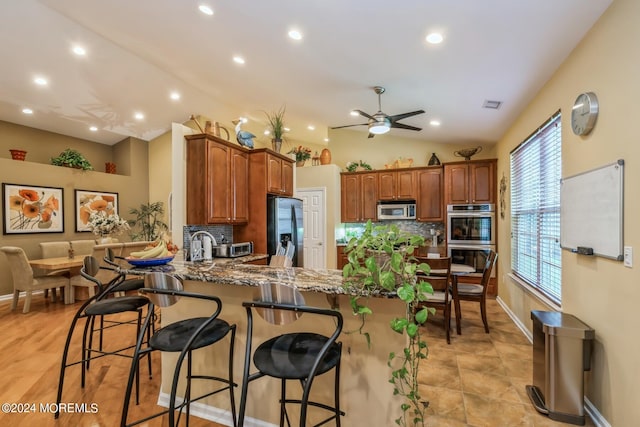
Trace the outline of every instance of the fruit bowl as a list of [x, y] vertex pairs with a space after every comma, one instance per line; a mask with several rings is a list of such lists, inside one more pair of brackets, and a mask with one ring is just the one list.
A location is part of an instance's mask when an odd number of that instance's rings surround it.
[[174, 259], [174, 255], [156, 258], [143, 258], [127, 257], [125, 258], [127, 262], [134, 266], [155, 266], [162, 265], [166, 264]]

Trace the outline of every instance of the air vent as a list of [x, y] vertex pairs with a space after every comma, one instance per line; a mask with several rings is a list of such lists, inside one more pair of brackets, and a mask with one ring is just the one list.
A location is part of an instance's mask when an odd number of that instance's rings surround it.
[[501, 101], [489, 100], [485, 100], [484, 105], [483, 103], [483, 108], [494, 109], [499, 109], [502, 104], [502, 102]]

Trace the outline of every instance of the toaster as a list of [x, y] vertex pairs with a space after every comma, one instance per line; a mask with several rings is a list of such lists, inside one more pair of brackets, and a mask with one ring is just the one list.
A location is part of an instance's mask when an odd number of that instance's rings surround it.
[[214, 246], [212, 252], [214, 257], [223, 258], [230, 258], [244, 256], [249, 255], [253, 253], [253, 242], [246, 242], [242, 243], [231, 243], [218, 245]]

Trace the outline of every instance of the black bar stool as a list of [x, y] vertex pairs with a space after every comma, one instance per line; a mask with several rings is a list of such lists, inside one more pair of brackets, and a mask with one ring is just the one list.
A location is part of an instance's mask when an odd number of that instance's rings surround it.
[[[72, 320], [68, 333], [63, 352], [56, 403], [58, 408], [62, 398], [63, 387], [66, 369], [71, 366], [81, 364], [81, 388], [85, 386], [86, 372], [89, 368], [91, 360], [111, 355], [126, 357], [132, 357], [132, 354], [127, 354], [134, 348], [141, 331], [142, 315], [142, 309], [151, 304], [148, 299], [142, 296], [111, 297], [114, 290], [122, 283], [124, 276], [119, 274], [106, 285], [95, 277], [100, 269], [111, 269], [99, 266], [98, 260], [91, 256], [86, 256], [80, 274], [97, 285], [98, 291], [94, 296], [85, 301], [77, 311]], [[105, 351], [102, 347], [102, 335], [105, 328], [136, 324], [135, 338], [131, 345], [115, 350]], [[72, 362], [68, 361], [71, 340], [81, 319], [85, 320], [84, 324], [80, 359]], [[96, 317], [100, 317], [101, 321], [100, 334], [100, 346], [97, 350], [92, 347], [92, 340], [94, 332], [94, 322]], [[105, 316], [119, 315], [132, 311], [138, 315], [135, 320], [118, 318], [110, 321], [108, 326], [103, 326], [102, 319]], [[149, 370], [151, 375], [151, 362], [149, 358]], [[59, 417], [58, 410], [54, 416]]]
[[[260, 287], [260, 294], [256, 301], [244, 302], [248, 318], [246, 348], [241, 399], [237, 426], [243, 426], [244, 422], [249, 382], [265, 376], [281, 379], [280, 414], [280, 427], [284, 426], [284, 421], [291, 425], [285, 404], [300, 404], [300, 418], [298, 426], [303, 427], [307, 425], [308, 406], [317, 407], [332, 413], [329, 417], [314, 426], [320, 426], [332, 420], [340, 427], [340, 419], [345, 413], [340, 410], [339, 399], [339, 385], [341, 350], [341, 343], [336, 341], [342, 330], [343, 320], [341, 313], [334, 310], [305, 306], [303, 297], [294, 287], [274, 284], [265, 284]], [[329, 337], [314, 332], [302, 332], [282, 334], [269, 339], [261, 344], [252, 352], [252, 344], [254, 320], [253, 315], [254, 310], [268, 323], [279, 325], [293, 322], [305, 313], [317, 316], [327, 316], [335, 318], [335, 329]], [[334, 391], [334, 407], [310, 400], [311, 387], [316, 376], [321, 375], [333, 369], [335, 370]], [[302, 387], [302, 399], [286, 399], [286, 384], [287, 380], [298, 380]], [[250, 373], [251, 356], [257, 372]]]
[[[190, 404], [228, 389], [233, 422], [236, 426], [236, 415], [234, 389], [237, 385], [233, 381], [233, 360], [236, 325], [231, 325], [218, 317], [222, 309], [222, 302], [218, 297], [185, 291], [179, 279], [166, 273], [154, 272], [145, 275], [145, 287], [138, 291], [147, 297], [158, 307], [169, 307], [182, 298], [205, 300], [215, 303], [215, 310], [208, 317], [197, 317], [180, 320], [163, 327], [155, 332], [148, 341], [148, 346], [143, 348], [145, 334], [149, 329], [153, 316], [153, 310], [150, 308], [139, 336], [127, 383], [121, 420], [121, 426], [133, 426], [168, 413], [170, 427], [178, 425], [183, 408], [185, 408], [187, 427], [189, 424]], [[134, 379], [138, 370], [139, 359], [146, 354], [150, 354], [154, 350], [179, 353], [172, 381], [169, 405], [168, 409], [136, 421], [127, 422], [131, 393]], [[230, 340], [228, 360], [228, 378], [209, 376], [192, 373], [192, 351], [212, 345], [223, 339], [230, 333]], [[191, 397], [191, 380], [212, 380], [223, 384], [222, 387], [196, 397]], [[175, 403], [182, 365], [186, 358], [187, 368], [185, 395], [180, 403]], [[177, 420], [175, 414], [178, 410]]]

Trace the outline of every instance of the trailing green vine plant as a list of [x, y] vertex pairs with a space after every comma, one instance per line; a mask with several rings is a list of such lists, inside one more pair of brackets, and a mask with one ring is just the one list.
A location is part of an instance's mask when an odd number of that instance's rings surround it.
[[368, 297], [383, 294], [393, 294], [406, 303], [406, 311], [404, 316], [392, 320], [390, 325], [392, 330], [400, 334], [406, 334], [408, 344], [398, 353], [390, 353], [387, 364], [392, 369], [389, 381], [394, 387], [393, 394], [405, 398], [401, 405], [401, 415], [394, 421], [401, 426], [424, 426], [424, 412], [427, 404], [421, 398], [418, 388], [418, 373], [421, 360], [426, 359], [428, 352], [427, 343], [422, 339], [420, 326], [426, 322], [428, 314], [431, 310], [424, 307], [419, 308], [420, 302], [426, 301], [434, 291], [429, 283], [418, 279], [418, 272], [429, 274], [430, 268], [427, 263], [422, 263], [413, 255], [416, 249], [426, 243], [422, 236], [402, 231], [394, 224], [374, 226], [372, 222], [368, 221], [361, 236], [350, 240], [345, 250], [349, 262], [343, 268], [343, 285], [351, 297], [351, 306], [354, 314], [363, 317], [363, 322], [359, 329], [370, 344], [370, 334], [364, 330], [364, 318], [375, 313], [366, 304]]

